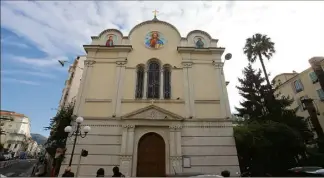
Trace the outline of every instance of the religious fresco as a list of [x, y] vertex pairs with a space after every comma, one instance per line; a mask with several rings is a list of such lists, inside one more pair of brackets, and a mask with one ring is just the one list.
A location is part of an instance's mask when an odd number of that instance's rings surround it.
[[166, 40], [163, 35], [159, 32], [155, 31], [152, 31], [148, 33], [145, 37], [145, 45], [147, 48], [158, 49], [162, 47], [166, 44]]
[[195, 38], [194, 36], [194, 41], [196, 48], [205, 48], [205, 46], [206, 42], [205, 42], [204, 38], [200, 37], [201, 36], [196, 36]]
[[106, 42], [106, 46], [109, 47], [113, 47], [114, 45], [117, 41], [117, 36], [113, 34], [109, 34], [108, 36], [107, 34], [108, 40]]

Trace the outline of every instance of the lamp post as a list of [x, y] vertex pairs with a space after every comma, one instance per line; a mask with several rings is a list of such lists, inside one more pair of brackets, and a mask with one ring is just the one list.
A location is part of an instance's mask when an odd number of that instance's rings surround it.
[[77, 141], [77, 137], [80, 136], [81, 138], [85, 138], [88, 132], [89, 133], [91, 129], [89, 126], [84, 126], [83, 130], [84, 134], [84, 136], [82, 133], [80, 128], [83, 121], [84, 120], [83, 117], [78, 117], [76, 120], [77, 125], [76, 128], [75, 132], [71, 126], [66, 126], [64, 130], [66, 132], [72, 135], [68, 135], [68, 137], [70, 137], [74, 136], [74, 139], [73, 146], [70, 159], [69, 164], [69, 166], [71, 166], [73, 158], [75, 147]]

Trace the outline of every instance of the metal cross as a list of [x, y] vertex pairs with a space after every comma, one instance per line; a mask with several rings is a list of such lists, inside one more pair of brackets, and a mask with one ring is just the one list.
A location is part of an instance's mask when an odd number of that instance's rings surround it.
[[155, 19], [156, 17], [156, 16], [159, 11], [155, 10], [151, 12], [155, 13], [154, 14]]

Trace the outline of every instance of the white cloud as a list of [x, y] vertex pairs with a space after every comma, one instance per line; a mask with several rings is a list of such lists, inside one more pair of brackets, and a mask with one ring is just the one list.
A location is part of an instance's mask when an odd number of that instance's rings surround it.
[[[226, 52], [232, 53], [233, 57], [231, 61], [226, 62], [225, 69], [226, 79], [231, 81], [228, 87], [232, 108], [237, 105], [240, 98], [236, 89], [237, 77], [241, 75], [241, 70], [246, 66], [247, 62], [242, 49], [247, 38], [258, 32], [269, 35], [276, 44], [277, 53], [267, 64], [267, 69], [274, 76], [282, 72], [301, 71], [309, 66], [308, 59], [314, 56], [324, 56], [324, 25], [323, 21], [324, 13], [323, 9], [324, 3], [320, 1], [316, 2], [302, 1], [298, 2], [242, 1], [215, 2], [205, 1], [201, 2], [187, 1], [178, 2], [174, 1], [162, 2], [126, 1], [98, 1], [94, 2], [90, 1], [76, 2], [67, 1], [53, 2], [44, 1], [40, 2], [30, 1], [6, 1], [1, 4], [1, 26], [11, 30], [25, 38], [45, 52], [50, 56], [61, 56], [83, 54], [82, 45], [90, 43], [90, 36], [97, 35], [106, 28], [114, 28], [123, 27], [122, 31], [126, 36], [132, 27], [141, 22], [153, 18], [152, 12], [155, 8], [160, 12], [158, 18], [174, 25], [178, 28], [182, 36], [186, 36], [189, 31], [196, 29], [204, 30], [219, 41], [220, 45], [226, 47]], [[37, 59], [20, 59], [21, 62], [43, 66], [53, 65], [56, 61], [50, 60], [43, 63]], [[259, 61], [254, 67], [260, 67]]]
[[35, 71], [19, 70], [1, 70], [1, 73], [5, 75], [29, 75], [41, 77], [46, 78], [54, 79], [55, 77], [55, 75], [47, 73]]
[[18, 47], [23, 48], [28, 48], [30, 47], [26, 44], [22, 43], [18, 41], [18, 42], [13, 39], [13, 38], [7, 37], [9, 38], [1, 39], [1, 45], [5, 45]]
[[32, 81], [27, 80], [23, 80], [12, 78], [3, 78], [1, 82], [10, 82], [23, 84], [36, 86], [40, 85], [40, 83]]

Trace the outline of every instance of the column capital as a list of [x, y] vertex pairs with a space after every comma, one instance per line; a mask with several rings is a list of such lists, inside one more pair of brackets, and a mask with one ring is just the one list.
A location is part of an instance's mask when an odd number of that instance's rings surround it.
[[183, 69], [184, 68], [191, 68], [193, 63], [191, 62], [182, 62]]
[[122, 67], [126, 65], [127, 61], [116, 61], [116, 65], [119, 67]]
[[87, 67], [92, 67], [96, 62], [97, 61], [91, 60], [85, 60], [84, 63]]
[[133, 157], [131, 156], [133, 155], [120, 155], [120, 160], [123, 161], [131, 161]]
[[222, 69], [224, 65], [224, 63], [220, 62], [214, 62], [213, 64], [216, 69]]
[[182, 160], [182, 156], [170, 156], [170, 160], [174, 161], [178, 160]]
[[173, 126], [169, 126], [170, 131], [179, 131], [183, 128], [182, 127], [181, 125], [171, 125]]

